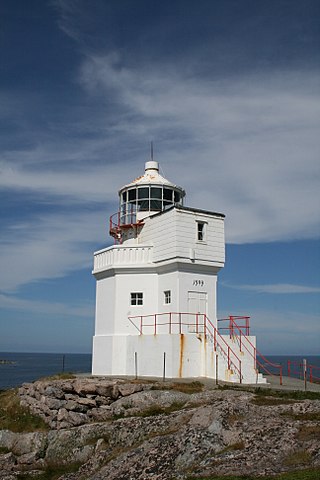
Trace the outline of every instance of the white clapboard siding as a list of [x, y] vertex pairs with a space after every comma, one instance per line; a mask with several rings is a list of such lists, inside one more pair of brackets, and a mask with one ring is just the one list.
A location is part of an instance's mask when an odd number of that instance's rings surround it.
[[[201, 211], [194, 209], [174, 208], [170, 210], [146, 219], [145, 224], [139, 236], [139, 243], [154, 245], [153, 258], [153, 262], [165, 261], [173, 258], [206, 262], [223, 264], [225, 259], [224, 236], [224, 218], [220, 217], [213, 213], [201, 213]], [[197, 221], [204, 222], [206, 226], [205, 242], [197, 242]]]

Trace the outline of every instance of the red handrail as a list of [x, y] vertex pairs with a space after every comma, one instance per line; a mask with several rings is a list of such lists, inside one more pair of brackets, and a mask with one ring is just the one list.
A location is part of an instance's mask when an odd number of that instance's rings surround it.
[[[252, 343], [247, 336], [242, 333], [242, 326], [237, 325], [234, 319], [237, 318], [245, 318], [249, 319], [251, 317], [240, 317], [230, 316], [230, 327], [230, 338], [232, 333], [233, 337], [239, 339], [239, 344], [240, 352], [243, 346], [249, 354], [254, 358], [255, 366], [258, 364], [260, 368], [264, 369], [267, 374], [273, 376], [278, 376], [272, 372], [262, 363], [257, 359], [257, 355], [264, 360], [265, 363], [271, 367], [279, 369], [279, 376], [280, 385], [282, 385], [283, 376], [282, 365], [271, 362], [260, 352], [257, 349]], [[253, 350], [253, 354], [249, 349], [246, 344], [247, 342]], [[239, 330], [239, 335], [235, 334], [236, 330]]]
[[[304, 364], [301, 362], [289, 360], [287, 362], [287, 367], [288, 377], [290, 377], [292, 373], [295, 375], [303, 376], [303, 370]], [[320, 382], [320, 376], [318, 376], [314, 374], [314, 370], [319, 370], [319, 375], [320, 373], [320, 367], [315, 365], [307, 364], [306, 363], [306, 368], [307, 378], [309, 378], [310, 383], [312, 383], [316, 382], [316, 383]], [[296, 367], [298, 367], [298, 372], [297, 370], [293, 371], [293, 373], [291, 370], [291, 366]]]

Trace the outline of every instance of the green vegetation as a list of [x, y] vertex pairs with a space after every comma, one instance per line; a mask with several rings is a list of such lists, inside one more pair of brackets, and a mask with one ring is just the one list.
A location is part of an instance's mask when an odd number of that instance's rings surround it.
[[286, 404], [290, 404], [295, 403], [295, 401], [284, 398], [279, 398], [271, 396], [265, 396], [259, 395], [254, 398], [253, 398], [251, 402], [256, 405], [261, 406], [274, 406]]
[[297, 450], [293, 451], [285, 457], [283, 464], [290, 467], [297, 467], [303, 465], [308, 466], [306, 465], [310, 465], [311, 459], [311, 455], [308, 451], [304, 450]]
[[28, 409], [21, 406], [19, 398], [16, 389], [12, 390], [7, 390], [0, 393], [0, 429], [7, 429], [16, 432], [28, 432], [40, 430], [45, 431], [49, 430], [48, 426], [41, 418], [30, 413]]
[[190, 394], [202, 392], [204, 387], [202, 383], [198, 381], [194, 381], [190, 382], [180, 382], [170, 383], [156, 384], [151, 387], [152, 390], [171, 390], [178, 391], [184, 393]]
[[289, 390], [279, 390], [260, 387], [254, 387], [239, 385], [219, 385], [219, 390], [236, 390], [254, 393], [255, 395], [263, 397], [275, 397], [288, 400], [295, 401], [302, 401], [306, 399], [313, 400], [320, 400], [320, 392], [316, 392]]
[[288, 411], [280, 413], [280, 415], [287, 417], [293, 420], [304, 421], [320, 421], [320, 412], [311, 412], [299, 413], [295, 413], [291, 411]]
[[80, 468], [81, 464], [79, 463], [73, 463], [75, 464], [63, 465], [51, 465], [46, 468], [43, 472], [35, 477], [35, 474], [22, 473], [17, 476], [18, 480], [36, 480], [51, 480], [56, 480], [63, 475], [76, 472]]
[[214, 476], [198, 477], [200, 476], [194, 477], [188, 477], [188, 480], [319, 480], [320, 476], [320, 469], [309, 469], [307, 470], [302, 470], [290, 472], [283, 473], [275, 476], [246, 476], [248, 475], [240, 476]]
[[301, 425], [298, 432], [297, 431], [296, 438], [300, 441], [306, 441], [318, 439], [320, 443], [320, 426], [319, 424], [317, 425]]

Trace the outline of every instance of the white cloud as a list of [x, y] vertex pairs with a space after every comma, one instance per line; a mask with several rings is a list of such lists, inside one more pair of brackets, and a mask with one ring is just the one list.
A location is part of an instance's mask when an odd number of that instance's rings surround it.
[[[31, 192], [43, 203], [77, 205], [77, 212], [60, 215], [49, 214], [15, 226], [19, 239], [13, 235], [14, 220], [2, 243], [0, 284], [3, 291], [9, 291], [23, 284], [45, 278], [59, 277], [90, 263], [92, 246], [103, 238], [109, 240], [102, 232], [105, 227], [105, 217], [112, 213], [105, 202], [117, 203], [117, 189], [142, 173], [150, 139], [155, 139], [155, 154], [165, 175], [187, 190], [187, 205], [226, 213], [226, 240], [233, 243], [268, 242], [319, 237], [319, 148], [318, 129], [320, 106], [316, 85], [317, 73], [282, 72], [218, 80], [187, 76], [167, 65], [153, 65], [137, 69], [123, 66], [118, 54], [104, 57], [87, 57], [82, 66], [79, 79], [90, 106], [75, 122], [83, 133], [87, 124], [95, 135], [87, 139], [85, 135], [74, 142], [53, 129], [46, 141], [36, 142], [36, 134], [30, 136], [32, 146], [25, 150], [5, 151], [0, 155], [0, 188], [9, 194]], [[6, 116], [19, 120], [14, 103], [6, 106]], [[97, 205], [97, 215], [86, 214], [86, 205]], [[290, 290], [289, 286], [270, 286], [271, 290]], [[29, 134], [28, 125], [24, 118], [19, 125]], [[113, 108], [109, 111], [105, 101], [112, 98]], [[79, 204], [83, 205], [83, 213], [79, 213]]]
[[1, 308], [6, 309], [12, 309], [16, 311], [19, 311], [45, 314], [46, 316], [51, 315], [64, 315], [88, 318], [92, 318], [94, 314], [94, 309], [93, 305], [83, 304], [75, 305], [65, 304], [57, 302], [48, 302], [36, 300], [29, 300], [20, 298], [17, 296], [0, 294], [0, 300]]
[[42, 279], [51, 278], [59, 278], [73, 271], [87, 268], [89, 273], [93, 262], [92, 258], [93, 250], [107, 237], [105, 216], [103, 210], [96, 213], [72, 214], [74, 213], [54, 214], [36, 218], [24, 223], [10, 225], [0, 244], [0, 263], [2, 267], [0, 271], [0, 291], [9, 292], [16, 290], [20, 286], [32, 282], [36, 282]]
[[243, 290], [254, 291], [258, 293], [279, 294], [297, 294], [316, 293], [320, 293], [320, 287], [314, 287], [302, 285], [286, 284], [280, 284], [258, 285], [232, 285], [227, 283], [223, 283], [223, 286], [231, 288]]

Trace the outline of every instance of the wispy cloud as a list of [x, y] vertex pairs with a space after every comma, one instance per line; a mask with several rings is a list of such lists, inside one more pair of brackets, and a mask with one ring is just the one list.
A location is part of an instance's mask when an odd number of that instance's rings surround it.
[[1, 308], [18, 311], [22, 311], [25, 313], [39, 313], [47, 315], [64, 315], [88, 318], [92, 319], [94, 312], [94, 305], [83, 304], [73, 305], [51, 301], [51, 302], [24, 299], [14, 295], [6, 295], [0, 294], [0, 300]]
[[92, 253], [96, 246], [102, 243], [106, 237], [106, 233], [104, 211], [94, 213], [84, 213], [76, 215], [72, 213], [54, 214], [32, 218], [26, 222], [15, 223], [8, 227], [0, 243], [0, 262], [1, 266], [0, 275], [0, 292], [14, 292], [19, 286], [44, 279], [62, 277], [73, 271], [87, 268], [89, 274], [92, 264]]
[[288, 284], [280, 284], [258, 285], [235, 285], [229, 284], [225, 282], [220, 283], [225, 287], [236, 289], [243, 290], [251, 291], [259, 293], [276, 294], [301, 294], [320, 293], [320, 287], [314, 287], [302, 285]]

